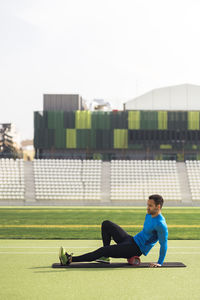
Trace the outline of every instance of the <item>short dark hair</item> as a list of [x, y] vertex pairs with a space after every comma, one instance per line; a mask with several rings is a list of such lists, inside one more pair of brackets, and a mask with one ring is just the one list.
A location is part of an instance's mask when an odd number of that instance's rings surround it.
[[160, 204], [160, 208], [162, 208], [164, 201], [161, 195], [155, 194], [149, 196], [149, 200], [154, 200], [154, 201], [156, 205], [156, 206]]

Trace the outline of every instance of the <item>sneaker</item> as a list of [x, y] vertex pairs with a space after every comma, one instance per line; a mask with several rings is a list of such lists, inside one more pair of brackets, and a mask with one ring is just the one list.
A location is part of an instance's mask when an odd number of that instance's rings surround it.
[[110, 258], [108, 257], [100, 257], [99, 259], [95, 260], [96, 262], [101, 263], [110, 264]]
[[60, 247], [59, 253], [59, 257], [61, 265], [69, 265], [72, 261], [72, 254], [68, 254], [63, 247]]

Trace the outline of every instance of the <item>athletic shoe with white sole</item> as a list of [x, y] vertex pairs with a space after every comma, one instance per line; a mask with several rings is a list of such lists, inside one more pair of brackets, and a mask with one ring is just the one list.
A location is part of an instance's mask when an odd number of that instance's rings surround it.
[[100, 257], [99, 259], [95, 260], [96, 262], [101, 263], [110, 264], [110, 258], [108, 257]]
[[68, 254], [63, 247], [60, 247], [59, 253], [59, 257], [61, 265], [69, 265], [72, 261], [72, 254]]

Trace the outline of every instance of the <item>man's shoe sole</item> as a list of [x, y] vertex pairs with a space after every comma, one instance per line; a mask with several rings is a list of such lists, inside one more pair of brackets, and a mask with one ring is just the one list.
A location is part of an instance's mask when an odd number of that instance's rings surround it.
[[100, 260], [94, 260], [98, 263], [110, 264], [110, 261]]

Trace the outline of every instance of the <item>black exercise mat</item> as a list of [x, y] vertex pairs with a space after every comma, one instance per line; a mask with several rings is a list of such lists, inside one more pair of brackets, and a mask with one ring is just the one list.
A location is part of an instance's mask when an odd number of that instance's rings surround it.
[[[56, 263], [52, 264], [52, 268], [149, 268], [150, 262], [141, 263], [139, 266], [130, 265], [126, 263], [110, 263], [110, 264], [91, 262], [93, 263], [72, 263], [69, 265], [60, 265], [60, 263]], [[162, 268], [167, 268], [182, 267], [186, 267], [186, 265], [180, 262], [165, 262], [164, 264], [163, 262]]]

